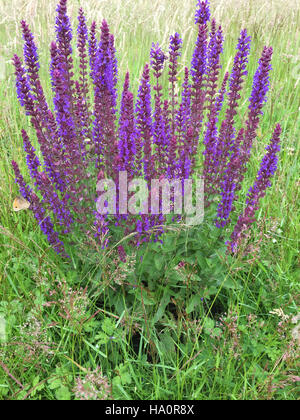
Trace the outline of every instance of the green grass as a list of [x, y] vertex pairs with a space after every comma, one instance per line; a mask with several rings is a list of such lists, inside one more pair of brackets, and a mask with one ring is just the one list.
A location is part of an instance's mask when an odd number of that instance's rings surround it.
[[[0, 399], [73, 399], [76, 379], [99, 366], [111, 385], [114, 399], [299, 399], [299, 342], [292, 338], [292, 318], [299, 313], [299, 191], [300, 27], [299, 2], [291, 0], [258, 1], [211, 1], [212, 13], [223, 26], [226, 38], [223, 59], [223, 71], [231, 66], [240, 30], [245, 26], [253, 38], [249, 66], [249, 75], [238, 117], [241, 123], [245, 118], [252, 79], [263, 45], [272, 45], [274, 50], [270, 91], [243, 189], [244, 195], [255, 177], [258, 165], [276, 122], [281, 122], [283, 129], [279, 166], [272, 185], [263, 201], [251, 237], [253, 252], [246, 259], [228, 260], [224, 280], [215, 283], [192, 275], [193, 263], [187, 261], [186, 268], [179, 273], [181, 280], [175, 280], [173, 263], [179, 248], [172, 249], [173, 257], [161, 263], [159, 259], [160, 249], [148, 248], [150, 269], [141, 265], [133, 272], [130, 267], [116, 265], [113, 256], [92, 252], [84, 259], [81, 248], [73, 249], [71, 262], [62, 261], [49, 247], [29, 212], [13, 213], [12, 202], [18, 192], [10, 164], [12, 158], [18, 162], [22, 171], [27, 173], [20, 132], [23, 127], [34, 135], [16, 97], [13, 70], [10, 59], [15, 52], [22, 53], [22, 40], [18, 23], [22, 19], [28, 20], [40, 46], [41, 76], [47, 95], [51, 97], [47, 71], [49, 60], [48, 45], [53, 36], [56, 0], [44, 1], [0, 0], [1, 13], [0, 30], [0, 53], [2, 73], [0, 79], [0, 370]], [[166, 49], [169, 35], [176, 31], [183, 35], [183, 52], [180, 71], [190, 62], [196, 33], [193, 22], [195, 1], [166, 1], [68, 0], [74, 23], [79, 4], [83, 6], [89, 21], [106, 19], [115, 35], [121, 85], [128, 68], [136, 94], [143, 64], [149, 60], [151, 42], [160, 42]], [[64, 287], [64, 282], [77, 293], [75, 301]], [[205, 297], [202, 303], [197, 300], [193, 307], [193, 296]], [[186, 236], [185, 245], [189, 251], [192, 242]], [[87, 287], [87, 294], [81, 290]]]

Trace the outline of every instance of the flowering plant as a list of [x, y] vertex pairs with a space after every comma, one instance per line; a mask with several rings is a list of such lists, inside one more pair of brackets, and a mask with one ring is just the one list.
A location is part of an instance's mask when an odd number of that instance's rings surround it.
[[[18, 97], [35, 130], [42, 159], [39, 158], [26, 131], [22, 129], [22, 133], [28, 168], [35, 188], [26, 183], [16, 161], [12, 164], [22, 196], [30, 202], [30, 207], [41, 229], [56, 252], [66, 257], [65, 240], [76, 226], [86, 233], [94, 229], [94, 234], [102, 247], [106, 247], [116, 225], [124, 235], [134, 233], [133, 241], [138, 245], [151, 239], [159, 241], [168, 220], [175, 222], [183, 219], [177, 215], [169, 218], [163, 210], [162, 197], [158, 194], [158, 211], [149, 215], [150, 198], [141, 199], [139, 210], [135, 214], [124, 211], [122, 201], [117, 198], [112, 212], [107, 200], [103, 199], [102, 211], [96, 210], [97, 192], [107, 192], [108, 184], [104, 182], [102, 190], [96, 187], [97, 182], [112, 179], [116, 193], [128, 188], [128, 183], [137, 178], [144, 180], [146, 190], [154, 192], [152, 179], [173, 183], [184, 196], [187, 190], [186, 180], [195, 178], [200, 149], [203, 143], [204, 208], [209, 209], [216, 196], [220, 197], [213, 223], [220, 229], [228, 225], [247, 169], [253, 143], [256, 137], [263, 106], [267, 98], [272, 47], [264, 47], [254, 78], [245, 126], [236, 129], [236, 117], [242, 90], [246, 79], [251, 40], [245, 28], [241, 31], [231, 72], [226, 72], [221, 79], [221, 58], [224, 40], [222, 29], [210, 15], [208, 0], [198, 2], [195, 17], [195, 22], [198, 33], [190, 68], [184, 67], [184, 79], [178, 95], [178, 72], [182, 41], [178, 32], [170, 37], [169, 52], [164, 52], [158, 44], [152, 44], [149, 63], [144, 66], [136, 100], [130, 89], [130, 77], [127, 71], [118, 108], [118, 72], [114, 38], [106, 21], [102, 22], [98, 41], [95, 21], [88, 30], [83, 10], [79, 10], [77, 34], [77, 45], [79, 61], [79, 74], [76, 78], [74, 73], [71, 24], [67, 12], [67, 0], [60, 0], [57, 9], [56, 28], [56, 40], [51, 43], [50, 51], [51, 57], [50, 71], [54, 109], [49, 108], [39, 76], [39, 60], [34, 38], [26, 22], [21, 21], [24, 43], [24, 63], [16, 54], [13, 59]], [[239, 216], [228, 243], [228, 250], [235, 254], [246, 231], [255, 219], [255, 213], [276, 169], [281, 130], [278, 124], [268, 145], [254, 184], [249, 190], [244, 211]], [[168, 71], [169, 97], [163, 100], [161, 78], [165, 67]], [[169, 208], [173, 211], [177, 204], [175, 191]], [[126, 260], [123, 247], [118, 247], [121, 260]], [[123, 185], [118, 174], [126, 172], [126, 180]], [[151, 76], [155, 82], [151, 87]]]

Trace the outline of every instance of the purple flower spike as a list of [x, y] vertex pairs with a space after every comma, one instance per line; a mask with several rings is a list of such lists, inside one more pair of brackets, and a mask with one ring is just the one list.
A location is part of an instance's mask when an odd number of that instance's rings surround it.
[[259, 65], [255, 74], [253, 84], [251, 96], [249, 99], [249, 112], [246, 124], [247, 127], [245, 135], [245, 140], [243, 146], [243, 160], [239, 175], [239, 184], [242, 182], [247, 168], [247, 164], [250, 157], [251, 150], [254, 139], [256, 138], [260, 117], [263, 113], [262, 108], [267, 99], [267, 94], [269, 87], [269, 74], [271, 70], [271, 62], [273, 50], [272, 47], [264, 47], [262, 55], [259, 61]]
[[62, 255], [63, 257], [67, 257], [64, 248], [64, 244], [60, 240], [58, 234], [54, 229], [54, 227], [49, 217], [47, 216], [42, 204], [37, 196], [32, 190], [25, 182], [23, 177], [20, 172], [19, 168], [16, 162], [12, 160], [12, 164], [15, 175], [16, 182], [19, 186], [21, 194], [30, 204], [30, 208], [33, 212], [34, 216], [39, 224], [42, 231], [47, 237], [48, 241], [57, 253]]
[[175, 109], [177, 102], [175, 90], [177, 79], [178, 63], [178, 59], [181, 54], [182, 40], [179, 34], [175, 32], [174, 36], [170, 36], [169, 57], [169, 62], [170, 60], [168, 76], [169, 74], [169, 81], [171, 85], [170, 90], [171, 101], [170, 99], [171, 107], [171, 113], [172, 119], [171, 117], [172, 127], [172, 133], [174, 136], [175, 130]]
[[134, 176], [134, 162], [136, 150], [136, 124], [134, 116], [134, 103], [133, 94], [129, 91], [127, 91], [124, 98], [123, 104], [123, 108], [120, 119], [119, 138], [120, 136], [119, 145], [119, 154], [121, 163], [120, 170], [126, 170], [129, 176], [132, 177]]
[[210, 14], [209, 1], [207, 0], [198, 0], [198, 2], [195, 17], [195, 23], [201, 25], [206, 24], [210, 19]]
[[277, 124], [270, 143], [266, 148], [267, 152], [263, 158], [255, 181], [253, 185], [249, 190], [246, 201], [246, 208], [240, 215], [233, 232], [231, 236], [231, 240], [228, 245], [229, 245], [232, 252], [237, 252], [239, 244], [245, 235], [245, 233], [249, 228], [251, 224], [255, 221], [255, 214], [259, 207], [259, 200], [265, 196], [267, 188], [271, 186], [270, 180], [277, 168], [278, 157], [278, 153], [280, 150], [280, 144], [281, 126]]
[[72, 97], [74, 88], [74, 81], [72, 80], [73, 72], [72, 45], [71, 47], [72, 35], [72, 31], [71, 27], [70, 20], [67, 14], [67, 0], [60, 0], [60, 1], [57, 7], [56, 28], [55, 26], [56, 33], [56, 37], [57, 45], [59, 52], [59, 68], [66, 93], [70, 98]]
[[30, 86], [28, 82], [26, 70], [25, 69], [20, 58], [15, 54], [13, 58], [13, 63], [15, 68], [16, 84], [17, 95], [21, 106], [24, 106], [26, 111], [26, 115], [35, 116], [35, 110], [33, 98]]
[[121, 244], [119, 247], [118, 245], [117, 251], [118, 249], [119, 258], [121, 262], [126, 263], [127, 257], [124, 247]]
[[150, 53], [150, 55], [151, 59], [150, 64], [154, 71], [154, 75], [157, 80], [160, 76], [161, 76], [164, 65], [164, 63], [167, 58], [167, 57], [164, 53], [157, 42], [157, 44], [152, 43], [152, 47]]
[[249, 108], [251, 112], [255, 111], [258, 113], [262, 113], [261, 109], [263, 105], [266, 101], [266, 95], [269, 89], [269, 73], [271, 69], [270, 62], [272, 58], [273, 51], [272, 47], [264, 47], [263, 51], [262, 56], [259, 61], [259, 65], [254, 77], [254, 80], [252, 92], [250, 99], [249, 98], [250, 103]]
[[97, 238], [101, 245], [101, 248], [104, 249], [108, 246], [109, 241], [108, 237], [109, 231], [109, 224], [107, 220], [105, 215], [102, 215], [97, 212], [95, 212], [95, 221], [94, 225], [96, 230], [95, 237], [96, 238]]
[[25, 62], [28, 67], [29, 71], [29, 73], [37, 73], [40, 67], [39, 62], [38, 54], [37, 52], [37, 48], [34, 41], [34, 37], [30, 30], [28, 24], [23, 20], [22, 19], [21, 24], [23, 34], [24, 46], [24, 54]]
[[[149, 70], [149, 66], [150, 65], [146, 64], [143, 71], [141, 83], [138, 92], [138, 99], [136, 104], [137, 124], [140, 139], [139, 142], [142, 142], [143, 152], [144, 175], [146, 180], [150, 180], [153, 173], [153, 163], [151, 143], [152, 135], [152, 120], [151, 97], [150, 77]], [[137, 173], [140, 174], [141, 168], [141, 162], [137, 160]], [[140, 150], [141, 152], [140, 145], [137, 149], [137, 152], [139, 148], [139, 156], [136, 157], [140, 159]]]
[[96, 152], [96, 166], [105, 165], [110, 176], [113, 175], [116, 158], [117, 147], [118, 143], [116, 137], [116, 111], [115, 107], [116, 103], [116, 76], [117, 72], [113, 38], [110, 36], [109, 27], [104, 19], [101, 26], [101, 35], [99, 44], [95, 59], [94, 70], [92, 74], [94, 85], [94, 125], [93, 136]]
[[38, 169], [40, 166], [40, 162], [37, 156], [36, 157], [35, 149], [33, 148], [31, 143], [25, 130], [22, 130], [22, 135], [23, 139], [24, 149], [27, 155], [27, 164], [30, 174], [33, 179], [36, 179], [37, 175]]
[[205, 79], [207, 64], [207, 28], [206, 23], [199, 25], [198, 34], [191, 64], [192, 88], [191, 92], [192, 96], [191, 118], [191, 122], [195, 130], [197, 136], [200, 131], [202, 124], [204, 105], [206, 94], [204, 90], [205, 83]]
[[220, 190], [222, 180], [224, 175], [224, 171], [228, 161], [234, 140], [235, 132], [234, 124], [236, 115], [237, 113], [238, 101], [241, 97], [240, 92], [243, 85], [244, 77], [248, 74], [246, 69], [248, 61], [248, 57], [250, 50], [250, 44], [251, 38], [247, 35], [247, 31], [244, 29], [241, 33], [237, 47], [237, 53], [234, 59], [233, 67], [229, 81], [228, 101], [229, 101], [225, 116], [225, 120], [222, 122], [218, 138], [218, 142], [216, 150], [216, 167], [218, 174], [216, 181], [217, 186]]
[[222, 182], [221, 189], [221, 196], [222, 198], [220, 204], [218, 205], [216, 225], [218, 228], [226, 226], [230, 222], [229, 216], [233, 209], [233, 203], [236, 197], [237, 183], [238, 181], [237, 174], [241, 165], [241, 154], [240, 145], [244, 138], [244, 129], [242, 128], [239, 132], [234, 142], [230, 159], [225, 170], [224, 178]]
[[123, 88], [122, 97], [121, 96], [120, 114], [120, 121], [119, 121], [121, 124], [122, 115], [124, 112], [124, 108], [125, 104], [124, 104], [127, 93], [129, 91], [130, 83], [130, 76], [128, 71], [127, 70], [125, 77]]
[[78, 27], [77, 31], [78, 35], [77, 48], [78, 46], [80, 65], [79, 63], [80, 69], [80, 84], [81, 90], [83, 95], [86, 96], [88, 91], [87, 82], [87, 47], [86, 47], [88, 39], [88, 31], [84, 14], [83, 10], [80, 7], [79, 11], [78, 22]]
[[183, 105], [186, 118], [186, 122], [188, 121], [190, 117], [191, 97], [191, 87], [189, 79], [189, 71], [187, 67], [185, 67], [184, 72], [185, 73], [184, 78], [184, 82], [182, 86], [183, 87], [182, 96], [182, 105]]
[[221, 70], [220, 60], [220, 56], [223, 50], [223, 44], [224, 40], [221, 25], [216, 32], [215, 23], [213, 19], [212, 26], [212, 30], [210, 36], [210, 41], [208, 45], [208, 49], [207, 68], [206, 70], [207, 74], [207, 98], [208, 103], [207, 108], [212, 112], [214, 108], [214, 100], [217, 89], [218, 84], [217, 84], [220, 68]]
[[97, 50], [96, 28], [96, 22], [92, 22], [91, 29], [90, 28], [89, 47], [89, 59], [91, 71], [91, 77], [94, 70], [95, 63]]
[[54, 118], [48, 106], [40, 81], [38, 73], [40, 68], [38, 55], [36, 46], [34, 40], [34, 38], [29, 28], [29, 27], [25, 21], [21, 21], [21, 25], [23, 34], [24, 44], [24, 58], [27, 69], [28, 79], [30, 86], [32, 97], [36, 103], [36, 113], [37, 117], [40, 121], [42, 126], [46, 129], [48, 135], [51, 139], [55, 134], [57, 129]]
[[14, 161], [12, 161], [12, 165], [15, 175], [15, 181], [18, 185], [20, 190], [20, 192], [23, 198], [30, 202], [30, 201], [32, 190], [25, 182], [23, 177], [20, 172], [20, 170], [18, 164]]
[[154, 98], [155, 102], [155, 106], [153, 126], [153, 133], [154, 141], [156, 145], [156, 154], [157, 168], [158, 174], [162, 171], [164, 166], [165, 142], [164, 122], [161, 99], [162, 95], [162, 86], [159, 79], [161, 77], [165, 62], [167, 57], [160, 47], [158, 43], [156, 44], [153, 43], [150, 53], [150, 57], [151, 59], [150, 64], [153, 70], [156, 83], [153, 87], [155, 93]]

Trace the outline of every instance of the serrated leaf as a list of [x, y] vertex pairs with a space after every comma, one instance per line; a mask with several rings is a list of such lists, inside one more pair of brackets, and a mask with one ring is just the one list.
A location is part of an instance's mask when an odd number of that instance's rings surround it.
[[115, 329], [114, 321], [111, 321], [113, 320], [109, 318], [105, 318], [102, 323], [101, 326], [102, 329], [106, 334], [111, 335], [112, 335]]
[[204, 324], [204, 329], [205, 333], [209, 334], [214, 328], [214, 320], [210, 318], [206, 318]]
[[48, 385], [49, 389], [53, 390], [60, 387], [61, 385], [61, 379], [59, 378], [55, 378], [57, 379], [52, 379], [48, 381]]
[[71, 398], [71, 394], [69, 390], [66, 386], [61, 386], [55, 393], [57, 400], [61, 400], [65, 401], [66, 400], [70, 400]]

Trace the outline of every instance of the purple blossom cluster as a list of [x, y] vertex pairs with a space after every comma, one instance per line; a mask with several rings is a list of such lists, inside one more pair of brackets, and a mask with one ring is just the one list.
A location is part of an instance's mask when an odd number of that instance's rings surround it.
[[271, 186], [271, 178], [274, 174], [277, 168], [278, 157], [278, 153], [280, 149], [280, 142], [281, 126], [277, 124], [272, 137], [270, 143], [266, 148], [266, 153], [262, 159], [258, 173], [254, 183], [250, 188], [247, 194], [246, 205], [245, 209], [239, 216], [233, 232], [231, 235], [231, 241], [228, 242], [232, 252], [237, 252], [238, 246], [245, 235], [245, 231], [249, 230], [249, 226], [255, 221], [255, 214], [259, 207], [259, 202], [261, 198], [265, 196], [267, 188]]
[[198, 24], [204, 24], [210, 20], [210, 14], [209, 1], [207, 0], [198, 0], [197, 8], [195, 16], [195, 23]]
[[[237, 127], [236, 117], [246, 78], [251, 39], [245, 29], [241, 31], [232, 68], [229, 72], [222, 74], [221, 58], [224, 41], [222, 28], [210, 16], [209, 1], [198, 1], [195, 18], [198, 33], [190, 67], [182, 67], [180, 63], [182, 40], [178, 32], [170, 37], [168, 52], [164, 52], [158, 43], [152, 43], [148, 62], [142, 70], [136, 99], [131, 89], [130, 73], [126, 73], [120, 96], [120, 107], [118, 108], [118, 85], [119, 79], [114, 37], [106, 21], [101, 23], [99, 40], [95, 21], [89, 28], [83, 10], [79, 9], [76, 44], [73, 43], [73, 33], [67, 11], [67, 0], [59, 0], [55, 25], [56, 38], [50, 45], [50, 76], [53, 95], [53, 110], [48, 104], [39, 77], [39, 59], [34, 37], [25, 21], [21, 22], [24, 44], [24, 61], [16, 55], [12, 58], [15, 69], [17, 96], [35, 130], [38, 146], [31, 141], [26, 131], [22, 129], [22, 135], [27, 164], [33, 187], [26, 184], [17, 164], [12, 163], [21, 194], [30, 202], [30, 208], [52, 247], [65, 257], [64, 237], [78, 225], [88, 233], [92, 225], [102, 248], [109, 244], [111, 226], [122, 226], [125, 234], [135, 233], [135, 243], [139, 244], [152, 238], [159, 241], [166, 220], [164, 214], [140, 214], [136, 216], [124, 214], [120, 211], [121, 203], [117, 203], [115, 216], [95, 212], [95, 184], [100, 180], [109, 178], [115, 180], [117, 189], [125, 187], [117, 184], [119, 171], [127, 171], [128, 182], [137, 177], [144, 179], [151, 190], [151, 179], [184, 180], [192, 177], [199, 161], [199, 150], [203, 142], [203, 175], [205, 182], [205, 205], [210, 206], [216, 195], [220, 196], [215, 222], [220, 229], [228, 224], [245, 174], [269, 87], [272, 47], [264, 47], [254, 78], [247, 119], [244, 127]], [[249, 191], [244, 212], [240, 215], [231, 237], [231, 249], [234, 253], [245, 230], [254, 220], [254, 215], [276, 169], [281, 128], [277, 125], [271, 143], [263, 160], [255, 184]], [[167, 71], [169, 87], [167, 98], [163, 98], [162, 74]], [[79, 75], [75, 75], [73, 60], [74, 53], [72, 45], [77, 45]], [[126, 261], [125, 249], [119, 246], [120, 260]], [[178, 75], [182, 70], [184, 75], [182, 84]]]

